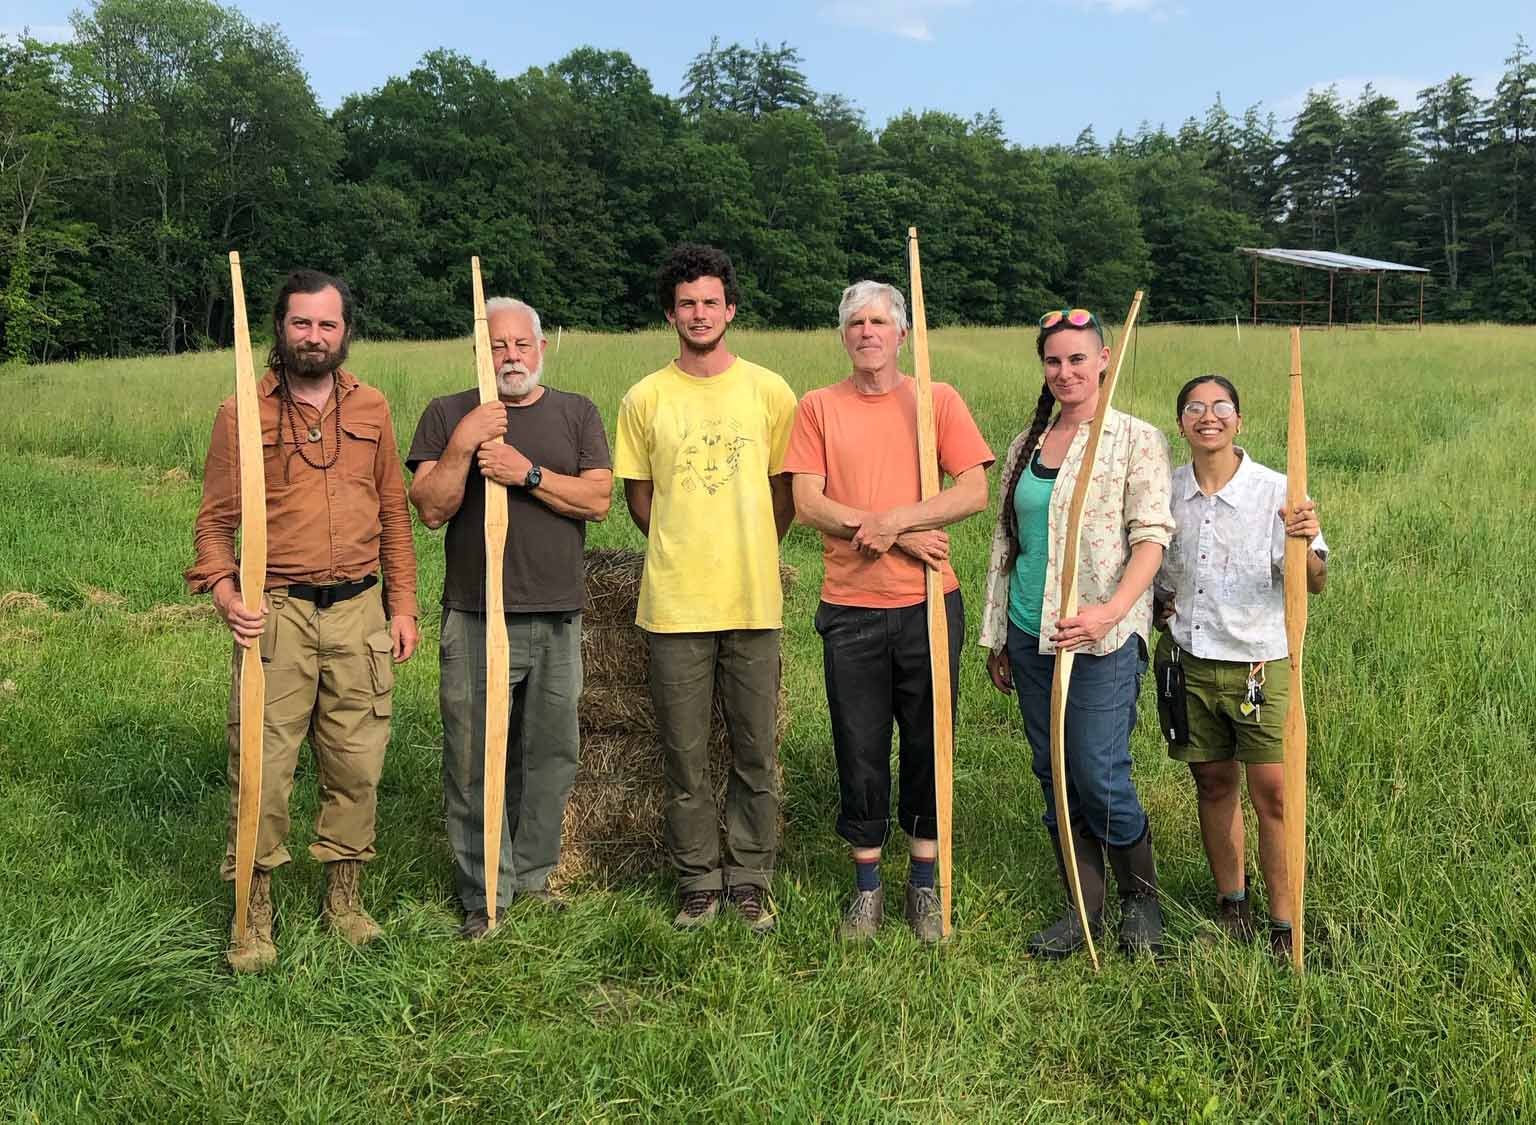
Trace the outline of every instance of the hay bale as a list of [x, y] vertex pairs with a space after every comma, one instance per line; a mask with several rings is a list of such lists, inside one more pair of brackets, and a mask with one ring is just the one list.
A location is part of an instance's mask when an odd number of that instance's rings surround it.
[[[582, 744], [578, 773], [565, 814], [560, 862], [552, 878], [555, 885], [583, 884], [609, 886], [666, 866], [663, 825], [667, 795], [655, 717], [648, 686], [648, 640], [634, 622], [645, 556], [638, 552], [593, 549], [586, 554], [587, 609], [583, 617], [582, 651], [585, 684], [579, 704]], [[709, 746], [710, 772], [717, 804], [723, 812], [731, 755], [723, 712], [717, 700], [712, 718]], [[788, 721], [786, 699], [781, 687], [776, 740], [781, 740]], [[780, 568], [786, 591], [794, 576], [790, 568]]]

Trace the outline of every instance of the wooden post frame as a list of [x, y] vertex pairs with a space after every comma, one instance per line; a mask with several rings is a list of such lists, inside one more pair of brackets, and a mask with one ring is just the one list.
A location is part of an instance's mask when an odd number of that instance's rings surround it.
[[[1306, 855], [1306, 824], [1308, 731], [1303, 688], [1302, 659], [1308, 612], [1307, 558], [1311, 543], [1298, 537], [1286, 536], [1283, 569], [1285, 628], [1288, 648], [1289, 696], [1283, 727], [1284, 852], [1291, 894], [1292, 962], [1295, 972], [1303, 972], [1304, 946], [1304, 895]], [[1301, 336], [1299, 328], [1290, 329], [1291, 360], [1287, 446], [1287, 506], [1293, 508], [1307, 498], [1307, 450], [1301, 357]]]
[[[261, 614], [267, 566], [267, 525], [265, 480], [258, 395], [239, 253], [229, 252], [235, 337], [235, 389], [241, 513], [240, 598], [247, 613]], [[236, 816], [234, 937], [237, 945], [246, 939], [262, 788], [265, 680], [259, 642], [239, 650], [239, 785]]]
[[[1122, 328], [1120, 341], [1099, 391], [1098, 401], [1074, 485], [1065, 532], [1064, 548], [1060, 564], [1061, 588], [1059, 619], [1073, 617], [1078, 611], [1080, 538], [1087, 495], [1094, 473], [1102, 434], [1128, 344], [1143, 300], [1143, 291], [1137, 289]], [[1065, 749], [1067, 703], [1076, 651], [1056, 649], [1050, 712], [1050, 760], [1059, 840], [1072, 899], [1081, 923], [1091, 963], [1096, 972], [1100, 966], [1078, 874], [1068, 798], [1068, 782]]]
[[[509, 646], [505, 623], [503, 576], [505, 547], [508, 530], [507, 487], [487, 477], [484, 481], [484, 537], [486, 560], [486, 696], [484, 720], [483, 800], [483, 842], [487, 921], [489, 930], [496, 926], [500, 848], [504, 820], [506, 753], [509, 724]], [[480, 261], [477, 256], [471, 258], [476, 373], [481, 404], [500, 402], [485, 307]]]
[[[941, 570], [924, 564], [927, 624], [933, 703], [934, 772], [942, 935], [947, 938], [952, 931], [953, 849], [953, 719], [948, 626]], [[917, 227], [908, 227], [908, 241], [914, 366], [918, 411], [918, 450], [922, 500], [939, 495], [940, 479], [925, 305], [922, 287]]]

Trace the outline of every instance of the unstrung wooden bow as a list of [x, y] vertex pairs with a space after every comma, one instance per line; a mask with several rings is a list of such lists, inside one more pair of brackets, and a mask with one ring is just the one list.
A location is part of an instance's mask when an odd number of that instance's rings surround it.
[[[483, 800], [483, 842], [487, 921], [489, 929], [496, 927], [499, 865], [504, 816], [506, 753], [509, 724], [509, 644], [505, 624], [503, 577], [505, 547], [508, 529], [507, 487], [484, 476], [484, 537], [486, 560], [486, 697], [484, 721]], [[479, 257], [471, 258], [476, 372], [481, 404], [499, 402], [488, 328]]]
[[[1120, 343], [1099, 392], [1097, 405], [1075, 480], [1064, 537], [1064, 548], [1060, 564], [1061, 586], [1059, 618], [1070, 618], [1078, 612], [1080, 539], [1087, 496], [1096, 465], [1099, 446], [1128, 342], [1131, 338], [1144, 293], [1137, 290], [1122, 328]], [[1075, 650], [1056, 649], [1050, 712], [1050, 758], [1057, 826], [1069, 888], [1083, 931], [1091, 963], [1096, 971], [1100, 968], [1076, 863], [1075, 844], [1070, 818], [1066, 756], [1066, 712]]]
[[[1303, 689], [1302, 659], [1308, 612], [1307, 559], [1311, 543], [1298, 537], [1285, 537], [1283, 573], [1285, 625], [1289, 668], [1289, 699], [1283, 726], [1283, 763], [1284, 851], [1291, 895], [1292, 946], [1290, 955], [1295, 972], [1303, 971], [1304, 945], [1304, 890], [1306, 871], [1306, 825], [1308, 729]], [[1292, 509], [1307, 498], [1307, 450], [1301, 355], [1301, 329], [1293, 326], [1290, 339], [1291, 353], [1287, 454], [1287, 507]]]
[[[267, 565], [267, 530], [265, 481], [258, 396], [239, 253], [229, 253], [235, 336], [235, 395], [241, 507], [240, 596], [246, 612], [261, 613]], [[262, 791], [265, 681], [259, 643], [239, 649], [239, 784], [237, 804], [235, 860], [235, 943], [245, 941]]]
[[[933, 704], [934, 767], [942, 934], [947, 937], [951, 933], [952, 879], [953, 720], [948, 627], [941, 570], [924, 565], [925, 593]], [[918, 454], [920, 466], [921, 499], [927, 500], [939, 494], [940, 482], [925, 306], [922, 287], [917, 228], [908, 228], [909, 269], [912, 298], [912, 336], [918, 410]]]

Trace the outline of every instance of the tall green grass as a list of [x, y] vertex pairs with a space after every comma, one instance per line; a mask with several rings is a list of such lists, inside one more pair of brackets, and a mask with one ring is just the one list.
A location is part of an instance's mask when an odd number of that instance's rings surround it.
[[[1536, 332], [1476, 326], [1418, 333], [1308, 333], [1304, 339], [1313, 491], [1334, 553], [1328, 592], [1314, 601], [1306, 656], [1312, 731], [1310, 973], [1299, 982], [1255, 950], [1203, 948], [1192, 939], [1211, 897], [1187, 778], [1143, 722], [1133, 741], [1138, 783], [1154, 818], [1175, 956], [1168, 966], [1030, 963], [1020, 939], [1057, 912], [1058, 894], [1014, 704], [987, 687], [978, 651], [963, 666], [956, 766], [956, 941], [924, 951], [894, 924], [869, 949], [842, 949], [832, 936], [850, 872], [831, 827], [837, 799], [812, 616], [820, 573], [817, 538], [797, 527], [784, 551], [801, 576], [787, 607], [786, 672], [794, 709], [784, 749], [788, 827], [776, 888], [781, 931], [759, 943], [735, 923], [689, 937], [668, 929], [670, 882], [660, 875], [611, 893], [584, 893], [563, 918], [514, 908], [497, 940], [471, 947], [458, 942], [440, 823], [435, 611], [420, 655], [402, 671], [368, 895], [388, 937], [363, 953], [332, 942], [316, 925], [319, 873], [306, 856], [315, 797], [307, 775], [294, 798], [294, 864], [276, 878], [281, 962], [268, 977], [237, 981], [220, 970], [228, 891], [216, 878], [226, 800], [223, 775], [228, 639], [182, 590], [209, 422], [231, 379], [228, 354], [7, 371], [0, 378], [0, 592], [29, 591], [46, 602], [0, 610], [0, 1113], [19, 1120], [1278, 1120], [1507, 1121], [1536, 1114], [1536, 900], [1529, 877], [1536, 839], [1536, 566], [1530, 546], [1536, 527]], [[1118, 401], [1172, 433], [1173, 392], [1191, 374], [1221, 370], [1242, 390], [1246, 445], [1260, 461], [1283, 467], [1287, 344], [1277, 331], [1146, 328], [1129, 352]], [[957, 385], [998, 452], [1025, 422], [1039, 384], [1031, 332], [947, 330], [932, 334], [935, 374]], [[471, 384], [468, 342], [358, 346], [354, 369], [389, 395], [402, 448], [428, 398]], [[611, 426], [622, 391], [671, 355], [668, 336], [566, 334], [547, 368], [549, 382], [590, 394]], [[739, 333], [736, 349], [805, 389], [841, 377], [845, 364], [835, 334]], [[990, 521], [978, 516], [953, 536], [974, 634]], [[439, 536], [417, 529], [424, 604], [433, 604], [443, 569]], [[639, 546], [619, 503], [594, 543]]]

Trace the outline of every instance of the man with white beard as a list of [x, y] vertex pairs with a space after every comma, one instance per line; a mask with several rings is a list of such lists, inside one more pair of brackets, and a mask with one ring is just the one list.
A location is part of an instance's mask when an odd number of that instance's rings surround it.
[[587, 397], [542, 385], [545, 340], [536, 311], [521, 301], [495, 297], [485, 304], [500, 401], [480, 405], [477, 388], [434, 399], [422, 414], [406, 461], [415, 476], [409, 497], [429, 529], [447, 525], [440, 654], [440, 704], [444, 733], [443, 773], [447, 832], [455, 863], [455, 883], [466, 918], [460, 932], [472, 941], [487, 932], [483, 831], [483, 761], [486, 684], [485, 552], [483, 535], [485, 478], [508, 486], [508, 534], [502, 578], [510, 664], [506, 789], [498, 881], [498, 903], [530, 898], [560, 909], [546, 882], [557, 861], [564, 807], [575, 776], [579, 749], [577, 706], [582, 684], [580, 638], [585, 596], [583, 553], [586, 522], [604, 520], [610, 506], [613, 479], [608, 445], [598, 410]]

